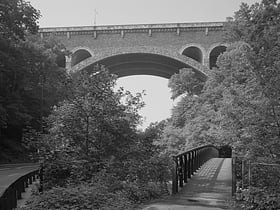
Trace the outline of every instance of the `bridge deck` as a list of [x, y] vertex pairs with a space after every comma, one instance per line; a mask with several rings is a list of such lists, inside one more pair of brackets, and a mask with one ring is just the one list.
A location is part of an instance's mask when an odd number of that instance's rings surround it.
[[175, 195], [148, 205], [143, 208], [143, 210], [185, 210], [189, 209], [198, 210], [204, 210], [208, 209], [212, 210], [229, 209], [229, 204], [231, 200], [231, 194], [232, 190], [231, 185], [232, 179], [231, 158], [213, 158], [206, 162], [200, 169], [192, 178], [182, 189], [179, 193]]

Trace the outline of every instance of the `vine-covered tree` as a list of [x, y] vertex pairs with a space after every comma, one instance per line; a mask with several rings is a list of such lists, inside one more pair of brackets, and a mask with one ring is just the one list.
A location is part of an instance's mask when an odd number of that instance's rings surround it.
[[256, 3], [250, 6], [246, 4], [242, 4], [239, 11], [235, 13], [234, 21], [228, 25], [228, 32], [226, 35], [227, 40], [235, 41], [244, 40], [252, 49], [249, 55], [249, 60], [252, 66], [252, 70], [256, 76], [256, 81], [258, 85], [260, 92], [259, 100], [262, 101], [262, 108], [264, 108], [255, 114], [259, 114], [259, 119], [254, 122], [255, 126], [255, 131], [260, 142], [268, 145], [266, 152], [272, 156], [280, 158], [279, 150], [280, 128], [280, 58], [279, 54], [280, 46], [280, 42], [279, 38], [280, 28], [279, 22], [280, 16], [280, 3], [276, 0], [264, 0], [260, 3]]
[[[81, 72], [72, 76], [72, 81], [69, 88], [71, 91], [67, 98], [56, 107], [48, 119], [50, 132], [47, 139], [51, 141], [47, 143], [52, 147], [51, 150], [62, 150], [71, 147], [78, 153], [80, 158], [84, 158], [88, 160], [93, 158], [94, 161], [99, 162], [112, 156], [120, 158], [123, 154], [123, 150], [131, 143], [136, 129], [136, 125], [139, 123], [140, 117], [136, 111], [142, 107], [141, 95], [134, 97], [128, 92], [121, 90], [115, 93], [113, 89], [117, 78], [102, 67], [97, 66], [93, 71], [97, 73], [90, 74], [86, 72]], [[126, 98], [127, 105], [121, 103], [121, 98]]]
[[[181, 150], [186, 147], [208, 143], [219, 145], [230, 144], [237, 154], [247, 158], [254, 162], [279, 163], [280, 153], [280, 73], [279, 39], [280, 27], [279, 23], [280, 15], [280, 3], [276, 0], [265, 0], [252, 5], [242, 4], [239, 11], [237, 11], [233, 20], [227, 23], [227, 31], [225, 35], [226, 40], [230, 45], [224, 53], [218, 57], [217, 67], [211, 70], [200, 94], [192, 94], [191, 88], [194, 74], [188, 74], [189, 79], [179, 80], [188, 73], [176, 75], [170, 80], [172, 91], [177, 95], [182, 95], [181, 101], [174, 107], [170, 121], [163, 133], [162, 144], [166, 146], [167, 150], [172, 152]], [[247, 203], [244, 204], [244, 209], [279, 209], [279, 186], [274, 180], [279, 178], [279, 167], [263, 166], [252, 166], [252, 176], [254, 180], [253, 184], [255, 188], [251, 188], [250, 194], [246, 198]]]
[[30, 33], [35, 34], [39, 28], [38, 24], [38, 20], [40, 16], [40, 12], [33, 7], [30, 3], [23, 0], [0, 0], [0, 25], [1, 37], [1, 41], [13, 41], [24, 40], [27, 32]]
[[41, 40], [36, 34], [38, 27], [37, 23], [40, 13], [27, 2], [23, 0], [10, 0], [12, 1], [1, 0], [0, 5], [0, 28], [1, 32], [0, 37], [0, 127], [0, 137], [9, 138], [14, 138], [19, 141], [21, 138], [23, 129], [28, 125], [38, 129], [42, 126], [42, 117], [46, 116], [50, 113], [50, 108], [60, 100], [63, 94], [63, 84], [66, 79], [66, 74], [65, 69], [59, 67], [56, 61], [58, 57], [66, 54], [65, 48], [60, 44], [51, 39], [47, 40]]

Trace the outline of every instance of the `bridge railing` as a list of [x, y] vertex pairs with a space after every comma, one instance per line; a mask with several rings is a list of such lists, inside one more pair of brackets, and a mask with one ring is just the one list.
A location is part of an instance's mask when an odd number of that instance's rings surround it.
[[25, 188], [27, 188], [30, 183], [31, 185], [34, 180], [35, 182], [36, 176], [40, 176], [40, 170], [38, 169], [33, 171], [32, 171], [24, 175], [19, 178], [8, 187], [0, 197], [0, 210], [11, 210], [17, 207], [17, 200], [22, 198], [21, 193], [24, 192], [25, 192]]
[[213, 145], [204, 145], [206, 146], [201, 146], [187, 151], [179, 154], [175, 156], [173, 156], [174, 165], [172, 171], [172, 194], [175, 194], [179, 191], [179, 187], [183, 187], [184, 183], [187, 183], [194, 173], [196, 171], [200, 168], [203, 163], [210, 159], [215, 157], [219, 157], [219, 149]]

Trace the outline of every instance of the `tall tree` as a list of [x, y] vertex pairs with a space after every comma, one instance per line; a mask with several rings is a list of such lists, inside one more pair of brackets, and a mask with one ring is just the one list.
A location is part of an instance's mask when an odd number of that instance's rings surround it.
[[242, 4], [239, 11], [236, 12], [234, 21], [228, 23], [228, 30], [225, 36], [227, 41], [233, 44], [218, 58], [218, 68], [211, 70], [209, 77], [206, 82], [202, 91], [198, 95], [192, 94], [192, 87], [195, 87], [191, 81], [196, 81], [190, 77], [194, 75], [184, 73], [190, 78], [184, 80], [184, 74], [174, 76], [170, 81], [175, 96], [179, 95], [183, 93], [182, 99], [173, 110], [172, 115], [169, 133], [174, 129], [174, 133], [180, 133], [181, 139], [179, 146], [182, 147], [184, 144], [213, 142], [217, 144], [229, 143], [245, 153], [255, 156], [279, 157], [280, 140], [279, 142], [280, 99], [279, 46], [279, 30], [280, 4], [274, 0], [266, 0], [252, 5]]
[[56, 62], [58, 57], [60, 57], [67, 53], [64, 47], [53, 40], [41, 40], [36, 34], [38, 27], [37, 23], [40, 13], [27, 2], [23, 0], [1, 0], [0, 4], [0, 89], [0, 138], [3, 134], [8, 138], [15, 138], [19, 140], [22, 134], [22, 129], [29, 124], [37, 129], [42, 126], [42, 118], [48, 115], [51, 107], [61, 99], [63, 94], [62, 88], [66, 78], [66, 74], [65, 69], [59, 67]]
[[[96, 66], [94, 72], [97, 73], [90, 74], [86, 72], [80, 72], [73, 76], [70, 88], [72, 90], [70, 96], [54, 109], [48, 119], [49, 123], [49, 128], [48, 141], [48, 145], [52, 146], [51, 150], [64, 150], [67, 148], [72, 147], [82, 159], [91, 160], [92, 158], [97, 162], [102, 162], [102, 160], [112, 157], [117, 158], [121, 158], [127, 148], [135, 137], [136, 126], [139, 123], [140, 117], [137, 112], [142, 106], [141, 95], [133, 96], [128, 92], [125, 92], [121, 89], [115, 93], [113, 90], [115, 83], [116, 77], [110, 74], [102, 67]], [[120, 101], [125, 98], [124, 104]]]
[[261, 113], [262, 119], [256, 132], [258, 132], [258, 137], [262, 139], [261, 141], [266, 142], [271, 141], [271, 152], [274, 156], [276, 151], [275, 143], [279, 142], [280, 136], [280, 55], [279, 57], [280, 43], [279, 37], [280, 29], [279, 21], [280, 17], [280, 3], [276, 0], [264, 0], [260, 3], [256, 3], [250, 6], [246, 4], [242, 4], [239, 11], [235, 13], [234, 21], [228, 25], [228, 32], [225, 36], [227, 40], [237, 41], [242, 40], [246, 41], [252, 49], [249, 58], [251, 64], [261, 91], [262, 100], [264, 101], [263, 105], [263, 109]]
[[34, 8], [30, 3], [23, 0], [0, 0], [0, 23], [1, 39], [12, 41], [10, 40], [24, 40], [26, 32], [30, 33], [35, 34], [39, 28], [38, 24], [38, 20], [40, 16], [39, 11]]

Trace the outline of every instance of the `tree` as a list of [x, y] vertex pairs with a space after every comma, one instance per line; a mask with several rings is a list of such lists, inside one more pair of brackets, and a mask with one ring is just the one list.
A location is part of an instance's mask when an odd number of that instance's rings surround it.
[[[170, 81], [175, 96], [186, 93], [181, 100], [173, 110], [171, 120], [171, 125], [177, 129], [181, 129], [181, 135], [189, 145], [192, 142], [200, 143], [213, 142], [219, 144], [227, 143], [237, 147], [245, 153], [248, 153], [254, 156], [262, 155], [266, 155], [270, 157], [279, 157], [279, 139], [280, 95], [279, 52], [279, 38], [278, 40], [279, 26], [278, 22], [280, 11], [280, 7], [278, 1], [268, 0], [253, 5], [249, 7], [247, 4], [242, 4], [239, 11], [236, 12], [234, 21], [228, 23], [228, 30], [225, 35], [227, 42], [233, 42], [226, 52], [218, 58], [218, 68], [211, 70], [210, 74], [201, 92], [198, 95], [192, 94], [191, 87], [195, 85], [196, 80], [192, 78], [192, 74], [179, 75], [175, 75]], [[177, 79], [187, 77], [189, 79]]]
[[0, 38], [0, 109], [1, 116], [0, 121], [0, 136], [4, 135], [8, 138], [14, 138], [19, 141], [21, 139], [23, 127], [31, 126], [37, 129], [42, 126], [42, 118], [48, 114], [51, 107], [59, 101], [63, 94], [62, 88], [66, 78], [66, 74], [65, 69], [60, 68], [56, 63], [56, 58], [67, 53], [62, 45], [52, 40], [41, 40], [36, 34], [38, 28], [37, 21], [41, 14], [28, 3], [22, 0], [13, 0], [9, 1], [3, 0], [0, 3], [0, 13], [1, 17], [0, 26], [1, 33]]
[[245, 40], [252, 49], [249, 56], [249, 60], [252, 66], [252, 70], [256, 75], [256, 79], [258, 83], [261, 96], [260, 97], [263, 102], [262, 106], [263, 108], [260, 113], [261, 118], [258, 122], [258, 129], [255, 130], [262, 142], [270, 142], [270, 150], [271, 156], [279, 156], [279, 152], [277, 152], [279, 146], [275, 146], [278, 144], [280, 136], [280, 80], [279, 65], [280, 61], [279, 50], [280, 44], [278, 36], [280, 32], [279, 20], [280, 16], [280, 3], [276, 0], [264, 0], [260, 3], [257, 3], [250, 6], [246, 4], [242, 4], [239, 11], [236, 12], [235, 19], [228, 27], [228, 32], [226, 36], [227, 39], [236, 41], [241, 40]]
[[0, 0], [0, 18], [1, 16], [0, 23], [1, 41], [12, 41], [25, 40], [25, 33], [30, 33], [35, 34], [39, 28], [38, 24], [38, 20], [40, 15], [39, 11], [32, 7], [30, 3], [23, 0]]
[[[227, 41], [231, 43], [225, 52], [218, 57], [217, 68], [212, 69], [202, 91], [196, 95], [190, 95], [187, 89], [189, 78], [184, 86], [184, 80], [170, 80], [179, 84], [172, 85], [177, 93], [184, 94], [181, 100], [173, 110], [171, 119], [164, 132], [163, 136], [181, 136], [179, 141], [173, 140], [174, 147], [178, 152], [186, 145], [198, 145], [212, 142], [217, 145], [224, 144], [230, 144], [237, 154], [255, 161], [266, 162], [279, 162], [280, 154], [280, 137], [279, 133], [280, 107], [280, 101], [279, 42], [279, 33], [280, 3], [275, 0], [265, 0], [252, 5], [242, 4], [240, 10], [236, 12], [234, 21], [227, 23], [228, 30], [225, 36]], [[270, 180], [278, 179], [279, 170], [270, 167], [258, 166], [251, 172], [254, 178], [253, 189], [246, 198], [245, 206], [249, 209], [260, 209], [264, 208], [275, 209], [280, 205], [277, 201], [279, 185], [270, 186], [266, 181], [260, 173], [270, 175]], [[163, 142], [167, 141], [171, 145], [172, 141], [164, 137]], [[176, 78], [183, 77], [176, 74]]]
[[21, 137], [22, 129], [28, 125], [33, 127], [39, 130], [42, 125], [42, 118], [48, 115], [52, 106], [58, 103], [66, 94], [65, 84], [67, 80], [66, 70], [58, 66], [55, 62], [55, 60], [59, 55], [57, 51], [66, 54], [64, 47], [51, 40], [41, 40], [36, 36], [32, 37], [28, 36], [25, 41], [19, 41], [17, 47], [10, 47], [6, 50], [9, 53], [8, 58], [3, 60], [3, 67], [0, 72], [0, 77], [1, 83], [0, 88], [1, 92], [0, 97], [0, 106], [3, 113], [2, 124], [1, 129], [4, 134], [11, 137], [12, 134], [16, 134], [18, 141]]
[[[255, 79], [256, 75], [251, 68], [253, 68], [248, 57], [252, 49], [244, 42], [238, 42], [229, 47], [225, 53], [218, 58], [218, 68], [212, 70], [199, 95], [189, 94], [185, 94], [173, 109], [169, 125], [165, 129], [163, 142], [167, 142], [168, 145], [173, 145], [171, 150], [186, 150], [186, 148], [212, 143], [218, 145], [229, 144], [236, 147], [248, 149], [244, 140], [246, 135], [248, 141], [250, 123], [255, 122], [259, 116], [255, 115], [256, 108], [261, 110], [262, 105], [258, 99], [259, 95], [258, 84]], [[253, 131], [249, 134], [251, 140], [256, 137]], [[170, 82], [178, 82], [171, 79]], [[193, 79], [189, 78], [186, 82]], [[181, 92], [184, 93], [184, 87]], [[176, 75], [177, 78], [181, 76]], [[238, 143], [243, 142], [243, 144]]]
[[[115, 83], [116, 77], [110, 74], [102, 67], [96, 65], [91, 75], [87, 72], [80, 72], [72, 76], [71, 82], [69, 87], [71, 94], [53, 110], [52, 114], [48, 117], [49, 133], [45, 139], [49, 152], [56, 151], [67, 152], [69, 149], [77, 155], [72, 156], [72, 160], [78, 160], [85, 161], [86, 164], [104, 164], [106, 160], [115, 159], [119, 160], [125, 157], [136, 136], [136, 127], [139, 122], [140, 118], [137, 112], [142, 106], [141, 95], [133, 96], [128, 92], [124, 92], [121, 88], [116, 94], [113, 90]], [[121, 98], [127, 98], [124, 101], [125, 104], [121, 103]], [[99, 170], [99, 166], [92, 170]]]
[[171, 88], [172, 94], [172, 99], [174, 99], [183, 94], [186, 93], [190, 95], [200, 94], [198, 93], [203, 89], [203, 84], [204, 82], [200, 79], [198, 79], [198, 75], [191, 69], [185, 68], [179, 71], [179, 74], [175, 74], [170, 78], [168, 86]]

